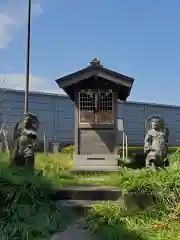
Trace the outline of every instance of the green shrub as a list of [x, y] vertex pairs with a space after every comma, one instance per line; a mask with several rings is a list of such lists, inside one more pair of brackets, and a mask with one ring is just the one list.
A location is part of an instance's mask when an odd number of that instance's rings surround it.
[[71, 146], [67, 146], [62, 149], [62, 152], [65, 153], [72, 154], [74, 152], [75, 148], [75, 146], [73, 145], [69, 145]]
[[52, 189], [50, 181], [43, 177], [41, 173], [37, 170], [34, 174], [24, 169], [14, 168], [8, 166], [8, 161], [1, 162], [0, 175], [0, 198], [1, 202], [0, 207], [0, 239], [16, 240], [33, 240], [50, 239], [55, 232], [64, 230], [71, 218], [69, 214], [65, 209], [61, 208], [57, 208], [54, 203], [50, 199], [50, 194], [52, 193]]
[[116, 239], [124, 239], [131, 240], [136, 239], [143, 240], [147, 239], [145, 234], [144, 233], [144, 238], [142, 238], [142, 232], [138, 232], [133, 229], [134, 228], [133, 223], [127, 214], [127, 210], [125, 209], [120, 205], [118, 206], [111, 203], [101, 203], [103, 204], [96, 205], [89, 211], [86, 217], [86, 220], [88, 224], [90, 230], [97, 233], [101, 236], [103, 240]]
[[103, 239], [133, 239], [147, 240], [162, 239], [166, 240], [170, 239], [173, 240], [180, 239], [179, 229], [180, 225], [179, 219], [180, 213], [180, 167], [180, 153], [169, 153], [170, 167], [156, 171], [147, 170], [149, 169], [134, 170], [126, 168], [122, 168], [118, 174], [114, 174], [110, 176], [110, 184], [130, 193], [137, 193], [148, 196], [153, 196], [154, 202], [149, 205], [144, 209], [139, 208], [134, 210], [130, 208], [126, 209], [122, 201], [119, 206], [110, 203], [95, 205], [92, 210], [89, 211], [86, 218], [88, 227], [93, 231], [98, 232]]

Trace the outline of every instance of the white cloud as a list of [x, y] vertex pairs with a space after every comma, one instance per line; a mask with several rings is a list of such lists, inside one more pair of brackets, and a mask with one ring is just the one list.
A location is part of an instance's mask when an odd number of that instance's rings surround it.
[[[26, 24], [27, 20], [27, 13], [28, 9], [27, 4], [28, 1], [20, 0], [6, 0], [5, 4], [0, 3], [0, 48], [6, 48], [13, 38], [24, 25]], [[34, 17], [38, 16], [43, 13], [43, 11], [39, 0], [34, 0], [32, 4], [32, 17]]]
[[[28, 10], [28, 0], [5, 0], [0, 2], [0, 48], [6, 48], [16, 35], [20, 31], [22, 27], [26, 26], [27, 22]], [[30, 91], [42, 92], [55, 93], [60, 94], [64, 93], [53, 80], [48, 80], [38, 76], [30, 76]], [[0, 73], [0, 88], [2, 87], [10, 89], [23, 90], [25, 89], [25, 75], [20, 73], [21, 74], [4, 74]], [[32, 0], [32, 8], [31, 15], [33, 21], [33, 18], [43, 14], [43, 10], [41, 4], [41, 0]]]
[[[57, 84], [56, 84], [54, 80], [48, 80], [38, 76], [34, 76], [30, 75], [29, 84], [29, 89], [30, 91], [43, 92], [61, 94], [65, 94], [63, 90], [61, 88], [60, 90]], [[0, 78], [0, 87], [4, 88], [20, 90], [24, 90], [25, 88], [25, 79], [26, 79], [24, 74], [10, 74], [2, 75], [1, 73]]]

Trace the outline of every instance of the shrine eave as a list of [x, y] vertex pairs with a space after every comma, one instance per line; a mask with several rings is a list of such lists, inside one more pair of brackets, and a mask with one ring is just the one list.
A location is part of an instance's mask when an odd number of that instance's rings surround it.
[[109, 81], [113, 83], [116, 87], [118, 94], [118, 99], [123, 101], [127, 101], [126, 100], [130, 93], [134, 80], [134, 78], [129, 77], [100, 66], [89, 66], [85, 68], [78, 71], [55, 80], [59, 87], [63, 89], [70, 97], [74, 102], [74, 96], [73, 89], [76, 84], [83, 81], [85, 86], [85, 84], [86, 80], [96, 76], [100, 79], [104, 79]]

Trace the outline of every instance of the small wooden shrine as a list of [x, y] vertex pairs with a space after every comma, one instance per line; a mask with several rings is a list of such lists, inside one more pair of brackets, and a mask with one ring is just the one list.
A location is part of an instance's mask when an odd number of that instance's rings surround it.
[[134, 80], [134, 79], [123, 75], [105, 68], [103, 66], [96, 58], [91, 61], [89, 66], [76, 72], [56, 80], [57, 84], [64, 90], [75, 104], [75, 151], [74, 156], [75, 168], [76, 170], [109, 171], [118, 169], [117, 142], [117, 99], [125, 102], [130, 93]]

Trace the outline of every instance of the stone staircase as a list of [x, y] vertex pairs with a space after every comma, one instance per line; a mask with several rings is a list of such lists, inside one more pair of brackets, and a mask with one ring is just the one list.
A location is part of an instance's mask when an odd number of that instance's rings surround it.
[[75, 185], [77, 186], [72, 186], [56, 190], [56, 191], [52, 197], [52, 200], [56, 201], [58, 205], [62, 205], [62, 206], [71, 208], [76, 209], [86, 209], [92, 207], [92, 205], [106, 201], [111, 202], [118, 204], [119, 200], [122, 196], [122, 192], [119, 189], [110, 187], [104, 187], [96, 185]]
[[137, 194], [123, 193], [120, 189], [116, 188], [99, 186], [94, 184], [95, 185], [77, 185], [59, 189], [55, 191], [51, 199], [57, 202], [57, 206], [62, 206], [67, 207], [77, 214], [77, 219], [68, 229], [61, 233], [54, 235], [51, 240], [85, 240], [83, 239], [90, 240], [97, 240], [101, 239], [97, 236], [92, 236], [90, 232], [86, 229], [83, 229], [81, 225], [77, 226], [77, 222], [81, 219], [85, 210], [92, 207], [93, 203], [94, 204], [105, 202], [111, 202], [114, 204], [121, 204], [122, 200], [123, 200], [126, 206], [132, 209], [138, 209], [136, 208], [142, 209], [148, 205], [152, 204], [152, 198], [146, 197], [141, 194]]

